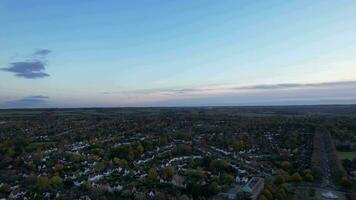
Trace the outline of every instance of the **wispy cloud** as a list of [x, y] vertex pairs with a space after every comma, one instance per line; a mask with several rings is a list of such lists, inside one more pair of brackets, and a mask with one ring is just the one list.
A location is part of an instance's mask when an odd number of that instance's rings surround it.
[[45, 56], [51, 53], [52, 51], [48, 49], [41, 49], [36, 51], [35, 50], [34, 55], [38, 55]]
[[263, 84], [259, 85], [247, 86], [237, 87], [233, 89], [240, 90], [265, 90], [284, 89], [299, 88], [324, 87], [338, 86], [347, 85], [356, 85], [356, 81], [342, 81], [338, 82], [332, 82], [312, 83], [291, 83], [271, 84]]
[[334, 102], [349, 102], [350, 99], [356, 99], [356, 81], [339, 81], [336, 82], [302, 83], [288, 83], [266, 84], [259, 84], [247, 86], [233, 85], [235, 84], [225, 85], [211, 85], [198, 87], [166, 88], [156, 88], [137, 90], [125, 90], [107, 93], [109, 95], [113, 95], [113, 99], [122, 102], [128, 102], [133, 105], [192, 105], [238, 105], [259, 104], [263, 105], [265, 103], [269, 105], [274, 102], [303, 103], [309, 103], [313, 101]]
[[[199, 87], [194, 87], [188, 88], [190, 87], [180, 88], [166, 88], [146, 89], [130, 91], [121, 92], [125, 94], [129, 93], [134, 94], [157, 94], [172, 95], [195, 94], [208, 93], [225, 92], [229, 93], [255, 91], [270, 91], [292, 89], [297, 89], [318, 88], [322, 88], [339, 87], [356, 86], [356, 81], [340, 81], [338, 82], [332, 82], [310, 83], [290, 83], [268, 84], [262, 84], [246, 86], [228, 85], [222, 85]], [[111, 93], [105, 93], [108, 94], [113, 94]]]
[[242, 86], [224, 86], [214, 87], [197, 90], [198, 92], [177, 93], [167, 96], [158, 93], [150, 99], [147, 95], [144, 102], [139, 102], [136, 104], [143, 104], [149, 106], [213, 106], [219, 105], [223, 106], [250, 105], [288, 105], [321, 104], [352, 104], [356, 103], [356, 81], [342, 81], [340, 82], [310, 83], [300, 84], [290, 83], [262, 85]]
[[31, 58], [30, 61], [26, 61], [14, 62], [10, 63], [8, 67], [0, 68], [0, 70], [8, 72], [14, 73], [15, 76], [28, 79], [35, 79], [48, 77], [50, 76], [49, 74], [45, 72], [46, 64], [47, 66], [46, 58], [45, 58], [51, 51], [47, 49], [37, 50], [33, 55], [41, 56], [38, 58]]
[[49, 97], [47, 96], [40, 95], [37, 95], [33, 96], [28, 96], [21, 99], [10, 101], [6, 102], [1, 105], [1, 107], [10, 108], [21, 108], [36, 107], [40, 107], [45, 106], [48, 102]]

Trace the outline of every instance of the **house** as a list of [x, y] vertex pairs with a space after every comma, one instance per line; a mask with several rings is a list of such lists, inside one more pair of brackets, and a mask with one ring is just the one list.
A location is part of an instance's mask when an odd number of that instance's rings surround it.
[[324, 192], [326, 193], [322, 193], [322, 196], [327, 199], [338, 199], [338, 196], [331, 192]]
[[264, 188], [264, 179], [259, 177], [254, 177], [249, 180], [247, 184], [243, 187], [243, 191], [250, 194], [251, 195], [251, 199], [255, 200], [260, 194]]
[[234, 200], [236, 198], [236, 194], [224, 193], [219, 193], [217, 196], [213, 197], [213, 200]]
[[239, 188], [241, 187], [236, 185], [230, 189], [228, 190], [230, 191], [225, 192], [221, 192], [213, 199], [220, 200], [232, 200], [236, 199], [237, 195], [237, 194], [241, 188]]

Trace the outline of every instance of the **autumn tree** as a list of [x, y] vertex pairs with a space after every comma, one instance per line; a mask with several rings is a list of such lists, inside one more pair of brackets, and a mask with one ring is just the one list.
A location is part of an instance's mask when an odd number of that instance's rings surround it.
[[155, 168], [150, 168], [148, 171], [148, 176], [147, 174], [148, 179], [152, 181], [157, 179], [158, 178], [158, 174]]

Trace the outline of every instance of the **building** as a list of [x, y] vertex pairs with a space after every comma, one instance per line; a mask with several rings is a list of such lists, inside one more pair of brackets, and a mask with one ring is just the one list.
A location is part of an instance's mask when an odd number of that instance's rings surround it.
[[242, 190], [245, 192], [250, 194], [252, 199], [255, 200], [260, 194], [264, 188], [264, 179], [259, 177], [252, 177], [248, 182], [243, 188]]

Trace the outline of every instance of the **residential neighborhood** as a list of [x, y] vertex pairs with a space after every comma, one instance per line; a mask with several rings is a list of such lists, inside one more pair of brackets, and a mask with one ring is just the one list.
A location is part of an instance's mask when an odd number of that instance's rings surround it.
[[[250, 199], [254, 200], [277, 199], [298, 199], [305, 191], [301, 192], [300, 187], [306, 187], [317, 196], [318, 187], [329, 188], [342, 193], [344, 199], [352, 199], [355, 191], [355, 158], [335, 161], [338, 165], [332, 164], [326, 166], [325, 161], [334, 162], [334, 151], [320, 149], [320, 142], [342, 141], [336, 132], [327, 137], [321, 133], [329, 127], [320, 127], [320, 122], [330, 126], [328, 117], [318, 116], [312, 117], [301, 114], [280, 115], [281, 111], [272, 109], [273, 113], [266, 116], [253, 109], [247, 111], [236, 108], [158, 108], [156, 109], [121, 109], [13, 110], [0, 111], [0, 153], [0, 199], [7, 199], [229, 199]], [[356, 140], [354, 136], [348, 140], [351, 151]], [[350, 118], [350, 129], [346, 130], [352, 132], [351, 123], [355, 123], [355, 118]], [[334, 170], [344, 170], [343, 174], [337, 179], [338, 173]], [[288, 108], [288, 112], [298, 112], [293, 108]], [[339, 126], [336, 115], [335, 128]], [[329, 157], [323, 161], [323, 156]]]

